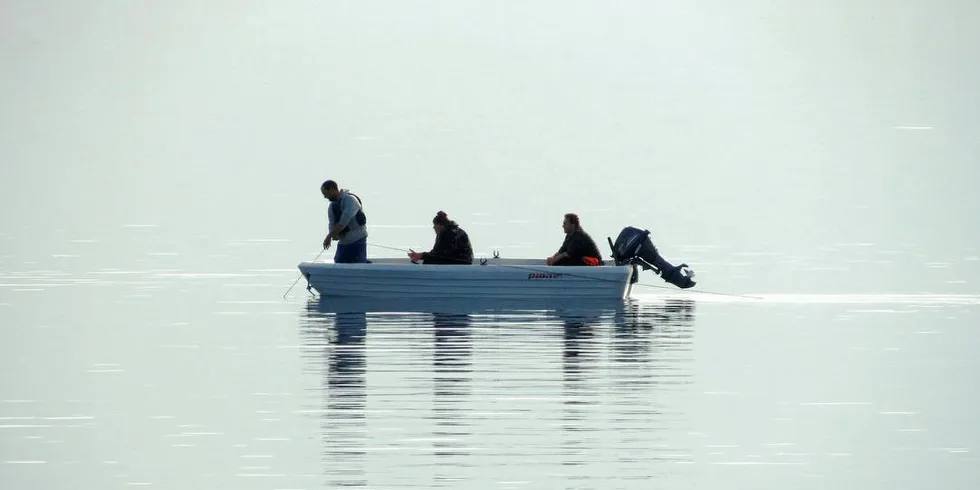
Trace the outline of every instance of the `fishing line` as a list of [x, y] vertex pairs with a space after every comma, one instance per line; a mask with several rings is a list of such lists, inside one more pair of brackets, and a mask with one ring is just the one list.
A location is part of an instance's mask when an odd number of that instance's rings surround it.
[[[302, 272], [300, 275], [294, 282], [286, 292], [283, 296], [284, 300], [291, 290], [298, 282], [303, 276]], [[313, 262], [315, 262], [326, 249], [327, 248], [324, 248], [316, 255], [312, 261]]]

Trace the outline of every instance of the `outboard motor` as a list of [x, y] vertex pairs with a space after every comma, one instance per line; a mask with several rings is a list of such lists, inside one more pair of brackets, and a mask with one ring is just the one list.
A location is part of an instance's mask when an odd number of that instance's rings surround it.
[[687, 264], [683, 263], [677, 266], [672, 265], [661, 256], [649, 237], [650, 232], [630, 226], [622, 229], [614, 244], [611, 239], [607, 237], [612, 250], [612, 257], [617, 265], [638, 264], [645, 270], [653, 270], [667, 282], [684, 289], [693, 287], [696, 283], [693, 279], [694, 273]]

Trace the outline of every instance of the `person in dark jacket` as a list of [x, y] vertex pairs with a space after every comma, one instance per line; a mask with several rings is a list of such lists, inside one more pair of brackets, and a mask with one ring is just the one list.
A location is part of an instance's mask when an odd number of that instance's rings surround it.
[[431, 251], [420, 253], [412, 251], [407, 255], [414, 262], [421, 260], [424, 264], [453, 264], [458, 265], [473, 264], [473, 251], [467, 234], [457, 223], [449, 219], [445, 212], [439, 211], [432, 221], [434, 230], [437, 236], [434, 246]]
[[581, 227], [579, 217], [573, 213], [566, 213], [562, 225], [566, 236], [563, 243], [557, 253], [546, 259], [547, 265], [564, 266], [593, 266], [604, 265], [601, 255], [594, 241]]

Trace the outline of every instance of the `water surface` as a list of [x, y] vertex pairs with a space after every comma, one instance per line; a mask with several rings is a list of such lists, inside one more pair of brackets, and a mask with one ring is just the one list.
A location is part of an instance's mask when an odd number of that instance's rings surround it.
[[3, 396], [0, 405], [0, 475], [8, 488], [121, 488], [136, 485], [171, 488], [621, 488], [729, 486], [739, 488], [916, 488], [936, 483], [930, 474], [942, 473], [943, 488], [966, 488], [976, 477], [979, 431], [972, 424], [977, 341], [972, 329], [980, 311], [980, 297], [965, 295], [763, 295], [751, 298], [682, 292], [643, 295], [626, 302], [526, 304], [383, 301], [338, 302], [313, 298], [297, 287], [286, 301], [280, 295], [294, 274], [285, 271], [223, 276], [170, 272], [148, 273], [48, 274], [28, 279], [7, 272], [0, 315], [5, 334]]

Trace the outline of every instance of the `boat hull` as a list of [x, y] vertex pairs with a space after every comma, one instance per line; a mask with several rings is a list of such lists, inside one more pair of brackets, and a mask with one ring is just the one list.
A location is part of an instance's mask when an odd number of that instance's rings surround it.
[[555, 298], [597, 298], [620, 299], [628, 297], [630, 280], [634, 271], [630, 266], [571, 267], [542, 265], [540, 261], [508, 260], [495, 259], [485, 264], [461, 265], [434, 265], [414, 264], [407, 260], [382, 259], [366, 264], [338, 264], [330, 262], [302, 262], [298, 267], [312, 288], [323, 297], [396, 298], [493, 298], [506, 299]]

